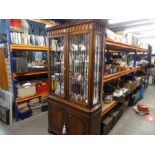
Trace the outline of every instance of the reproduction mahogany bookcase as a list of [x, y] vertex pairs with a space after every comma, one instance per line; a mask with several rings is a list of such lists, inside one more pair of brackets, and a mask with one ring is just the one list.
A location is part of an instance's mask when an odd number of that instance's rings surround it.
[[47, 33], [49, 41], [48, 63], [49, 63], [48, 69], [49, 71], [49, 83], [50, 87], [48, 100], [49, 104], [48, 115], [48, 131], [55, 134], [69, 134], [73, 135], [80, 134], [100, 134], [101, 118], [102, 103], [101, 102], [102, 78], [103, 74], [104, 53], [104, 43], [103, 45], [106, 21], [100, 20], [79, 20], [76, 22], [62, 25], [47, 29]]

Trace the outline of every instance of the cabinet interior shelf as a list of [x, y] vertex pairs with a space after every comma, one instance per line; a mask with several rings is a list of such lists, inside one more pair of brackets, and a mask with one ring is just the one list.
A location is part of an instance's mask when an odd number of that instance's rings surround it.
[[132, 68], [134, 69], [129, 69], [125, 71], [118, 72], [113, 74], [107, 75], [103, 77], [103, 82], [106, 82], [120, 77], [125, 75], [139, 71], [144, 69], [146, 67], [141, 66], [140, 67]]
[[37, 75], [43, 74], [47, 74], [49, 72], [47, 71], [39, 71], [35, 72], [31, 72], [17, 73], [13, 73], [13, 76], [14, 78], [24, 76]]
[[12, 51], [12, 52], [16, 50], [27, 50], [40, 51], [48, 51], [48, 47], [42, 46], [26, 45], [12, 44], [10, 46], [10, 51]]
[[114, 100], [110, 103], [108, 104], [103, 104], [102, 109], [101, 116], [103, 116], [116, 106], [118, 103], [118, 101]]
[[110, 39], [106, 39], [106, 49], [113, 50], [124, 51], [122, 50], [131, 51], [135, 51], [136, 50], [138, 52], [146, 52], [149, 50], [142, 48], [138, 47], [124, 43], [114, 41]]
[[16, 103], [18, 103], [32, 99], [43, 96], [48, 96], [50, 94], [47, 92], [42, 92], [44, 93], [40, 93], [32, 96], [22, 98], [18, 98], [16, 99]]

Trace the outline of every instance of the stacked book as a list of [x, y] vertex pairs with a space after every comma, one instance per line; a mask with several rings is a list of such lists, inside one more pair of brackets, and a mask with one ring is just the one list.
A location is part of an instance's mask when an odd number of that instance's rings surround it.
[[33, 113], [37, 112], [41, 112], [41, 106], [42, 106], [40, 102], [39, 98], [35, 98], [35, 99], [30, 100], [28, 104], [29, 104], [29, 106], [32, 110]]
[[18, 106], [17, 106], [20, 113], [24, 113], [28, 111], [29, 110], [28, 103], [26, 102], [21, 102], [23, 103], [19, 103]]
[[11, 43], [14, 44], [20, 44], [29, 45], [42, 46], [46, 46], [46, 40], [43, 36], [33, 35], [26, 34], [22, 32], [18, 32], [12, 31], [11, 34]]
[[46, 96], [42, 96], [40, 100], [40, 101], [42, 105], [42, 110], [43, 112], [48, 110], [48, 99], [47, 101], [48, 97]]

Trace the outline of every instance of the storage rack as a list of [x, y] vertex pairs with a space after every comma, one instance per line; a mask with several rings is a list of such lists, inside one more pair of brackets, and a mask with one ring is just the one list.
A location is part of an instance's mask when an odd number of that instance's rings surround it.
[[[103, 81], [102, 79], [103, 84], [107, 82], [121, 77], [127, 75], [131, 73], [136, 73], [137, 71], [146, 70], [144, 69], [149, 68], [151, 61], [150, 57], [151, 55], [151, 47], [149, 44], [148, 49], [144, 49], [139, 47], [127, 44], [114, 41], [110, 39], [106, 39], [104, 43], [105, 44], [105, 48], [107, 51], [108, 52], [117, 53], [121, 52], [128, 53], [126, 52], [133, 53], [134, 59], [134, 68], [119, 72], [116, 73], [103, 76]], [[140, 66], [136, 67], [137, 53], [147, 54], [149, 63], [149, 65], [145, 66]], [[101, 116], [104, 116], [106, 114], [116, 106], [119, 102], [115, 100], [114, 100], [109, 104], [103, 104], [102, 109]], [[148, 78], [149, 80], [149, 76], [148, 74]]]
[[136, 67], [132, 69], [129, 69], [125, 71], [123, 71], [116, 73], [104, 76], [103, 78], [103, 82], [107, 82], [111, 80], [113, 80], [122, 76], [132, 73], [134, 73], [141, 70], [145, 69], [146, 68], [142, 66], [140, 67]]
[[[14, 115], [17, 122], [19, 119], [19, 114], [17, 106], [18, 103], [32, 99], [43, 96], [48, 96], [48, 92], [40, 93], [41, 94], [36, 94], [33, 96], [26, 97], [22, 98], [17, 98], [16, 83], [16, 79], [19, 77], [23, 77], [27, 76], [36, 75], [47, 74], [48, 72], [47, 70], [45, 71], [32, 72], [20, 73], [14, 73], [13, 68], [13, 52], [28, 51], [39, 51], [46, 52], [48, 51], [48, 47], [41, 46], [27, 45], [11, 44], [10, 27], [10, 20], [6, 20], [6, 25], [7, 41], [7, 45], [9, 53], [10, 61], [10, 65], [12, 76], [12, 83], [13, 95], [13, 99]], [[48, 22], [44, 20], [30, 20], [33, 22], [40, 24], [47, 24], [52, 26], [56, 26], [57, 24], [53, 22]]]

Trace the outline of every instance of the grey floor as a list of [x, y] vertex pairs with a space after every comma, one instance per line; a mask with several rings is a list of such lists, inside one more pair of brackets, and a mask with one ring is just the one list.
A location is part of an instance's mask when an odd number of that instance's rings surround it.
[[[135, 112], [135, 111], [130, 108], [127, 109], [127, 110], [120, 119], [114, 127], [110, 132], [109, 135], [155, 135], [155, 123], [152, 122], [148, 120], [146, 120], [141, 116], [136, 113]], [[150, 86], [145, 90], [144, 95], [144, 99], [140, 100], [139, 103], [143, 103], [149, 106], [150, 108], [150, 115], [155, 116], [155, 86]]]
[[[142, 116], [140, 116], [133, 111], [132, 109], [128, 108], [127, 110], [120, 119], [115, 126], [110, 132], [109, 135], [151, 135], [155, 134], [155, 123], [149, 121], [144, 119]], [[47, 135], [49, 134], [47, 129], [48, 123], [47, 112], [42, 112], [44, 113], [37, 114], [37, 115], [23, 121], [15, 122], [14, 122], [12, 126], [5, 125], [4, 123], [0, 122], [0, 134], [3, 135]], [[149, 86], [145, 91], [144, 95], [144, 99], [140, 101], [140, 103], [144, 103], [148, 105], [150, 108], [150, 114], [154, 116], [155, 116], [155, 96], [154, 94], [155, 90], [155, 86]]]
[[47, 129], [48, 125], [48, 117], [47, 112], [42, 112], [38, 114], [22, 121], [16, 122], [14, 122], [12, 126], [5, 125], [4, 123], [0, 122], [0, 135], [5, 135], [3, 134], [8, 135], [47, 135], [49, 134]]

